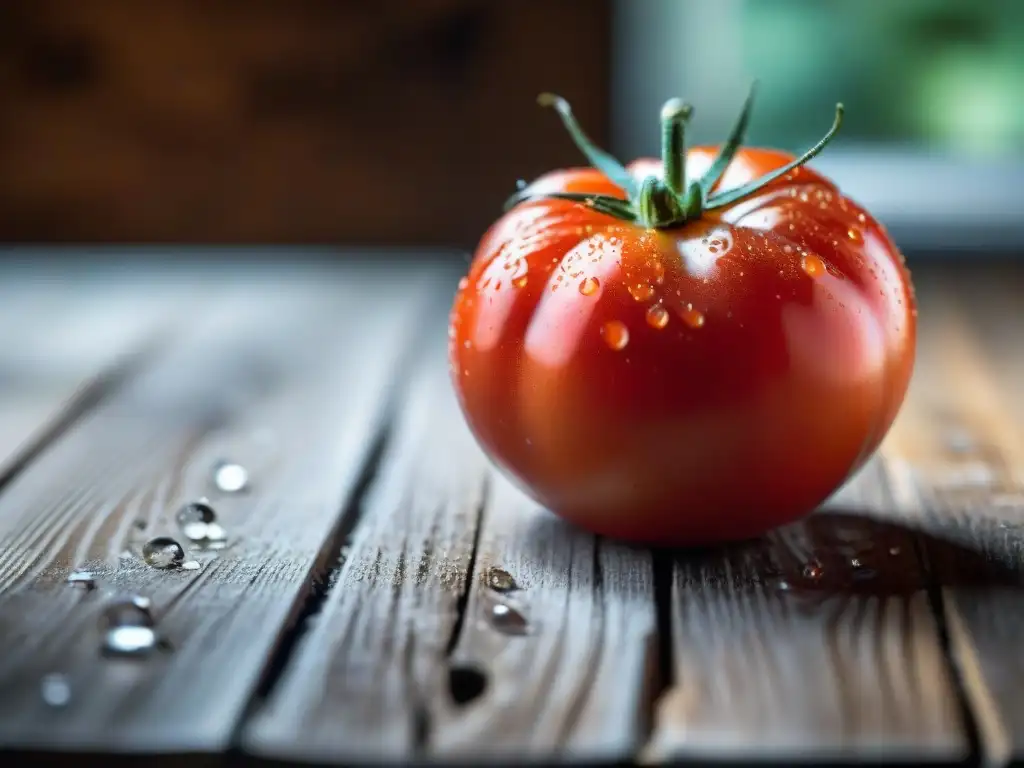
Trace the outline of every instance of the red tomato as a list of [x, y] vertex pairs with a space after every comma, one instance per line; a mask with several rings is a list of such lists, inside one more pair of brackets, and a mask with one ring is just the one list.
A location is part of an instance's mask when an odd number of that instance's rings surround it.
[[546, 96], [595, 167], [554, 171], [533, 182], [485, 235], [456, 296], [450, 319], [450, 365], [455, 389], [471, 430], [495, 463], [543, 506], [593, 532], [633, 541], [666, 545], [699, 545], [751, 537], [806, 515], [838, 488], [877, 448], [897, 414], [910, 379], [914, 355], [916, 319], [912, 286], [899, 252], [878, 222], [827, 179], [803, 165], [836, 132], [842, 115], [822, 142], [803, 158], [770, 149], [739, 148], [751, 101], [724, 147], [683, 149], [682, 134], [689, 110], [674, 101], [665, 106], [663, 161], [640, 160], [625, 169], [588, 143], [563, 100]]

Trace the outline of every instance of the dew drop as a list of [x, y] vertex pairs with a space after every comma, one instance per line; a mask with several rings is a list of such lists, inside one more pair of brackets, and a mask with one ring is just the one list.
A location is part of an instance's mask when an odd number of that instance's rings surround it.
[[180, 565], [184, 559], [184, 550], [178, 542], [170, 537], [160, 536], [149, 540], [144, 544], [142, 552], [143, 558], [147, 564], [155, 568], [164, 569], [174, 568]]
[[66, 581], [69, 585], [87, 591], [96, 588], [96, 578], [92, 572], [81, 570], [76, 570], [68, 575]]
[[639, 282], [634, 284], [630, 284], [627, 289], [632, 297], [637, 301], [647, 301], [653, 296], [654, 292], [653, 286], [646, 282]]
[[600, 289], [600, 282], [598, 278], [594, 277], [587, 277], [579, 283], [579, 290], [582, 295], [587, 296], [593, 295]]
[[518, 288], [523, 288], [527, 284], [528, 272], [529, 266], [527, 260], [523, 258], [519, 258], [512, 264], [511, 281], [514, 286]]
[[826, 274], [827, 271], [824, 262], [817, 256], [813, 254], [805, 254], [801, 260], [801, 268], [808, 276], [816, 279]]
[[517, 589], [517, 585], [511, 574], [505, 570], [500, 568], [490, 568], [487, 574], [487, 584], [490, 589], [500, 592], [509, 592]]
[[656, 329], [661, 329], [665, 327], [669, 320], [669, 313], [662, 304], [654, 304], [646, 311], [646, 320], [649, 326]]
[[528, 623], [524, 615], [517, 609], [505, 603], [497, 603], [491, 609], [490, 616], [493, 627], [504, 634], [523, 635], [528, 633]]
[[609, 348], [615, 351], [619, 351], [625, 348], [629, 341], [629, 332], [625, 325], [619, 321], [614, 320], [606, 322], [602, 327], [601, 332], [602, 337]]
[[107, 655], [130, 656], [138, 656], [148, 654], [157, 648], [157, 638], [155, 630], [151, 627], [143, 626], [121, 626], [108, 629], [104, 636], [103, 651]]
[[855, 243], [859, 243], [863, 242], [863, 237], [859, 229], [854, 228], [850, 228], [847, 232], [848, 239]]
[[176, 513], [176, 519], [179, 525], [183, 528], [191, 524], [201, 523], [205, 525], [216, 521], [216, 512], [206, 501], [199, 501], [186, 504]]
[[60, 708], [67, 706], [72, 699], [70, 683], [64, 674], [53, 673], [44, 676], [40, 683], [40, 696], [49, 707]]
[[233, 462], [221, 462], [214, 468], [213, 481], [216, 488], [223, 493], [233, 494], [242, 492], [247, 488], [249, 480], [248, 472], [245, 467]]
[[695, 329], [703, 327], [705, 323], [705, 318], [704, 314], [688, 305], [688, 308], [683, 311], [682, 316], [683, 321], [690, 327]]
[[188, 503], [177, 512], [176, 519], [184, 535], [192, 542], [208, 549], [222, 549], [226, 542], [226, 533], [217, 520], [215, 510], [204, 500]]
[[815, 560], [806, 564], [803, 569], [802, 573], [805, 578], [815, 581], [821, 579], [824, 575], [824, 570], [820, 562]]
[[151, 612], [151, 604], [148, 598], [141, 596], [133, 596], [129, 598], [120, 598], [107, 605], [100, 617], [101, 627], [106, 630], [127, 626], [154, 627], [154, 621]]

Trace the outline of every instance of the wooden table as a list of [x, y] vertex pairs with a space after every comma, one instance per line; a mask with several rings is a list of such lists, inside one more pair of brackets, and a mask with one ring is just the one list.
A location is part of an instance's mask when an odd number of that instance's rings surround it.
[[[378, 254], [337, 264], [284, 252], [257, 259], [120, 262], [77, 255], [77, 260], [8, 259], [0, 268], [0, 740], [3, 751], [76, 761], [85, 753], [344, 763], [412, 759], [554, 759], [820, 762], [868, 759], [1001, 765], [1024, 752], [1024, 606], [1020, 570], [1024, 548], [1024, 269], [972, 266], [916, 268], [922, 326], [913, 391], [884, 447], [866, 469], [812, 518], [752, 543], [707, 552], [653, 553], [589, 535], [538, 509], [492, 471], [463, 426], [447, 384], [444, 316], [461, 261]], [[179, 568], [157, 569], [144, 562], [145, 542], [163, 534], [187, 543], [177, 516], [183, 505], [206, 498], [227, 540], [190, 548]]]

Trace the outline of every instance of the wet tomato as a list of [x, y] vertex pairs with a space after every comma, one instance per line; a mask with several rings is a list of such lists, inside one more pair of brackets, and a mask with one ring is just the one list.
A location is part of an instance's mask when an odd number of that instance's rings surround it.
[[910, 379], [914, 355], [916, 318], [911, 281], [897, 250], [879, 223], [827, 179], [804, 165], [837, 132], [843, 111], [823, 141], [799, 159], [781, 151], [741, 147], [753, 93], [728, 141], [718, 149], [682, 145], [689, 107], [673, 99], [662, 111], [662, 161], [640, 160], [625, 168], [586, 139], [563, 99], [545, 95], [593, 167], [554, 171], [523, 188], [483, 238], [456, 296], [450, 317], [449, 354], [453, 383], [471, 431], [496, 464], [542, 505], [588, 530], [618, 538], [665, 545], [699, 545], [751, 537], [806, 515], [838, 488], [877, 448], [897, 414]]

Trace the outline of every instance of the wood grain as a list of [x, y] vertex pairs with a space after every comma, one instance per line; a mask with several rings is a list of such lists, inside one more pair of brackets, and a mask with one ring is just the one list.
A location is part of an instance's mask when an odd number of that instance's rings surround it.
[[[428, 750], [438, 758], [472, 758], [482, 756], [615, 760], [630, 757], [640, 746], [645, 730], [658, 653], [651, 553], [616, 544], [571, 527], [527, 499], [505, 479], [495, 476], [484, 512], [476, 558], [477, 570], [471, 585], [464, 623], [451, 662], [458, 667], [479, 670], [487, 683], [479, 698], [437, 714]], [[506, 593], [492, 588], [495, 579], [506, 572], [513, 578], [516, 589]], [[505, 619], [504, 606], [510, 607], [523, 621]]]
[[[245, 734], [245, 750], [262, 757], [340, 761], [427, 756], [444, 761], [456, 756], [478, 759], [499, 755], [597, 755], [606, 760], [628, 755], [637, 749], [644, 724], [649, 666], [657, 649], [650, 556], [602, 541], [566, 526], [530, 502], [491, 471], [464, 426], [448, 384], [441, 349], [430, 353], [365, 506], [365, 514], [352, 536], [343, 568], [313, 629], [298, 648], [282, 682]], [[515, 581], [515, 590], [503, 593], [489, 586], [500, 572]], [[510, 605], [525, 621], [495, 617], [494, 606]]]
[[956, 762], [968, 754], [969, 746], [958, 716], [955, 692], [946, 666], [912, 532], [868, 518], [885, 510], [885, 482], [879, 462], [873, 462], [824, 508], [807, 520], [744, 546], [681, 555], [676, 561], [672, 588], [672, 643], [675, 683], [660, 702], [657, 726], [646, 754], [648, 759], [711, 757], [738, 760], [769, 759], [786, 763], [877, 758]]
[[918, 279], [921, 322], [918, 357], [912, 394], [884, 448], [902, 510], [909, 520], [933, 536], [926, 548], [935, 579], [942, 588], [944, 610], [952, 651], [979, 735], [986, 765], [1003, 765], [1024, 753], [1024, 715], [1019, 704], [1024, 693], [1024, 666], [1019, 655], [1019, 641], [1024, 632], [1024, 416], [1020, 394], [1024, 389], [1024, 356], [1018, 330], [1024, 286], [1020, 270], [927, 274]]
[[[282, 679], [244, 734], [244, 747], [249, 753], [289, 760], [407, 759], [419, 746], [429, 696], [447, 696], [446, 651], [472, 564], [473, 546], [486, 477], [485, 465], [460, 417], [447, 379], [443, 346], [431, 345], [425, 369], [417, 373], [371, 488], [362, 503], [361, 521], [349, 536], [342, 566], [313, 627], [296, 649]], [[443, 324], [433, 324], [437, 339], [443, 338]]]
[[[385, 268], [348, 269], [344, 273], [292, 265], [238, 272], [195, 330], [85, 416], [7, 485], [0, 497], [0, 729], [0, 746], [6, 749], [93, 750], [142, 754], [225, 751], [278, 644], [327, 564], [345, 505], [382, 423], [400, 360], [436, 283], [427, 271], [408, 270], [401, 280]], [[173, 517], [181, 504], [208, 495], [229, 535], [226, 550], [190, 552], [200, 569], [159, 571], [140, 561], [140, 546], [150, 535], [180, 535]], [[131, 594], [149, 597], [164, 647], [143, 659], [102, 656], [99, 617], [112, 598]], [[211, 485], [211, 468], [224, 458], [245, 465], [252, 475], [248, 493], [224, 495]], [[40, 687], [53, 674], [62, 675], [71, 696], [62, 707], [47, 703]], [[71, 568], [89, 568], [97, 577], [98, 589], [81, 591], [63, 582]]]
[[150, 291], [139, 293], [140, 271], [126, 271], [113, 268], [69, 269], [67, 263], [0, 264], [0, 478], [6, 475], [91, 399], [138, 363], [137, 357], [155, 346], [171, 326], [186, 322], [189, 316], [179, 293], [162, 289], [161, 274], [150, 270]]

